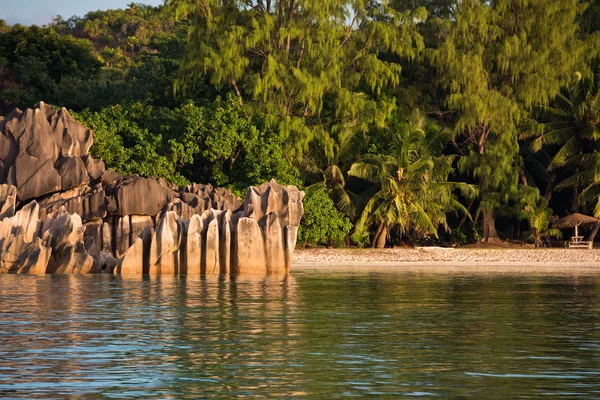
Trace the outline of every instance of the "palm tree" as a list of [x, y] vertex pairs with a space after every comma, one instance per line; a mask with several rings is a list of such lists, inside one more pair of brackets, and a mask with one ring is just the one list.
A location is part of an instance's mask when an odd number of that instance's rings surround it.
[[460, 211], [468, 215], [466, 208], [457, 201], [453, 193], [454, 189], [461, 189], [464, 194], [475, 195], [475, 188], [470, 185], [447, 181], [449, 174], [453, 171], [452, 164], [454, 157], [443, 155], [442, 150], [449, 136], [420, 111], [416, 109], [410, 116], [407, 122], [398, 125], [394, 131], [390, 148], [388, 154], [368, 154], [353, 164], [348, 174], [357, 178], [363, 179], [373, 184], [373, 190], [357, 221], [352, 238], [357, 242], [365, 241], [370, 227], [376, 226], [372, 247], [383, 247], [387, 240], [390, 229], [396, 227], [402, 238], [409, 233], [422, 236], [430, 234], [437, 237], [437, 229], [441, 226], [447, 229], [446, 213], [452, 211]]
[[336, 140], [330, 140], [323, 144], [320, 139], [315, 140], [314, 145], [308, 153], [304, 155], [299, 165], [299, 169], [307, 176], [309, 181], [315, 182], [310, 186], [323, 185], [331, 190], [330, 195], [337, 208], [352, 220], [356, 220], [357, 208], [361, 206], [361, 198], [346, 188], [346, 177], [344, 171], [349, 166], [355, 158], [355, 154], [360, 153], [360, 148], [364, 145], [365, 139], [364, 132], [352, 124], [349, 125], [336, 134]]
[[[531, 143], [530, 148], [535, 152], [546, 152], [551, 156], [546, 169], [550, 174], [550, 186], [547, 191], [572, 189], [574, 194], [574, 208], [596, 202], [599, 194], [600, 172], [598, 168], [600, 164], [600, 106], [600, 59], [596, 59], [592, 64], [592, 74], [590, 78], [583, 78], [578, 74], [574, 83], [559, 95], [552, 106], [542, 108], [542, 132]], [[553, 183], [559, 173], [569, 176], [559, 181], [554, 188]]]
[[544, 239], [551, 237], [559, 239], [562, 237], [562, 232], [558, 229], [550, 228], [550, 224], [552, 219], [552, 210], [549, 206], [545, 198], [540, 197], [535, 201], [528, 202], [524, 208], [526, 213], [529, 225], [529, 230], [523, 233], [526, 240], [533, 240], [535, 248], [542, 247], [544, 246]]

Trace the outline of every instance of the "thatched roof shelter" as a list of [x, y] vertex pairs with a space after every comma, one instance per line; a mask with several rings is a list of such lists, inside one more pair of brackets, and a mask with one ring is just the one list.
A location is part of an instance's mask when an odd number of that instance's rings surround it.
[[555, 221], [553, 225], [558, 228], [564, 228], [575, 227], [575, 236], [578, 237], [578, 228], [580, 225], [595, 224], [600, 222], [597, 218], [578, 213], [573, 213]]

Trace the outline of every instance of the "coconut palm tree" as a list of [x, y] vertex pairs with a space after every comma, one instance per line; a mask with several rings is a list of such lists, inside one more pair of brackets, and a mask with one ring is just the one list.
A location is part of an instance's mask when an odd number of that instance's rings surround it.
[[553, 237], [559, 239], [562, 237], [562, 232], [558, 229], [549, 227], [552, 220], [552, 210], [548, 205], [546, 199], [542, 197], [538, 197], [535, 201], [528, 202], [524, 208], [529, 224], [529, 230], [524, 233], [525, 240], [529, 240], [533, 241], [536, 248], [544, 246], [544, 241], [546, 238]]
[[310, 152], [304, 155], [298, 166], [308, 179], [309, 182], [315, 182], [310, 186], [323, 185], [330, 190], [330, 195], [337, 208], [353, 221], [357, 218], [357, 208], [361, 207], [361, 198], [346, 188], [346, 179], [345, 172], [355, 158], [355, 154], [359, 153], [366, 140], [364, 132], [352, 124], [349, 124], [337, 133], [336, 140], [328, 140], [324, 143], [318, 139], [314, 142]]
[[348, 174], [370, 182], [375, 188], [359, 216], [352, 238], [355, 242], [364, 242], [370, 227], [376, 227], [372, 243], [372, 247], [384, 247], [391, 229], [396, 228], [402, 237], [410, 233], [421, 236], [430, 234], [437, 237], [437, 229], [441, 226], [447, 229], [446, 212], [459, 211], [468, 214], [466, 208], [456, 200], [453, 191], [458, 188], [468, 195], [475, 195], [475, 188], [470, 185], [447, 181], [449, 175], [453, 170], [452, 163], [454, 157], [443, 155], [442, 150], [449, 136], [419, 110], [415, 110], [410, 116], [407, 122], [399, 124], [392, 133], [391, 145], [388, 154], [367, 154], [353, 164]]
[[[530, 143], [530, 148], [535, 152], [546, 152], [551, 156], [547, 168], [551, 177], [550, 181], [558, 181], [555, 187], [549, 187], [549, 191], [572, 189], [574, 194], [574, 208], [588, 204], [595, 203], [600, 193], [600, 153], [600, 86], [600, 59], [596, 59], [592, 64], [592, 73], [590, 78], [583, 78], [578, 74], [574, 83], [559, 95], [552, 106], [542, 108], [542, 132]], [[558, 175], [567, 176], [567, 178], [555, 179]], [[596, 210], [600, 215], [600, 207]]]

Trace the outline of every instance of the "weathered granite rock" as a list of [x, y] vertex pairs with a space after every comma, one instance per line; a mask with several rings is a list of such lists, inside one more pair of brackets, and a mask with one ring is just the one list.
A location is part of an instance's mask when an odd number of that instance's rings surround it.
[[57, 111], [51, 106], [40, 103], [32, 109], [21, 111], [17, 109], [0, 119], [0, 273], [75, 273], [172, 274], [285, 273], [290, 271], [300, 218], [303, 212], [302, 201], [304, 193], [291, 186], [283, 186], [274, 181], [249, 188], [243, 203], [228, 190], [200, 184], [178, 187], [161, 179], [140, 177], [135, 175], [124, 176], [106, 169], [102, 160], [94, 160], [87, 152], [92, 143], [92, 133], [74, 120], [65, 109]]
[[91, 132], [72, 118], [66, 109], [57, 110], [41, 101], [32, 109], [28, 109], [23, 112], [17, 109], [0, 119], [0, 159], [2, 163], [0, 170], [0, 184], [6, 183], [16, 186], [19, 200], [23, 201], [61, 190], [66, 190], [89, 182], [89, 176], [81, 157], [86, 155], [93, 141]]
[[220, 267], [220, 255], [219, 226], [217, 216], [219, 213], [214, 210], [208, 210], [203, 213], [203, 222], [204, 228], [202, 234], [203, 238], [202, 245], [201, 272], [211, 274], [219, 274], [221, 270]]
[[39, 238], [32, 242], [26, 242], [24, 236], [16, 236], [12, 234], [8, 236], [0, 239], [0, 273], [19, 273], [42, 274], [46, 273], [47, 269], [47, 265], [50, 259], [51, 249], [43, 245], [41, 239]]
[[175, 274], [179, 273], [180, 259], [179, 252], [181, 241], [180, 239], [183, 235], [177, 214], [169, 210], [161, 219], [153, 235], [149, 251], [149, 273], [154, 274]]
[[61, 179], [62, 191], [82, 185], [88, 184], [91, 181], [84, 163], [80, 157], [66, 157], [59, 162], [60, 166], [58, 170]]
[[232, 244], [231, 237], [232, 223], [231, 221], [232, 213], [229, 209], [225, 211], [221, 212], [220, 217], [219, 234], [219, 238], [220, 260], [219, 258], [220, 272], [222, 274], [226, 274], [230, 273], [231, 269], [231, 256]]
[[86, 228], [82, 225], [81, 218], [76, 214], [68, 214], [64, 209], [42, 221], [39, 218], [39, 206], [36, 201], [28, 203], [11, 217], [3, 218], [0, 222], [0, 273], [89, 273], [94, 272], [97, 265], [94, 258], [85, 249], [83, 241], [83, 234]]
[[201, 217], [197, 214], [192, 216], [192, 217], [189, 221], [187, 233], [185, 255], [182, 264], [188, 274], [201, 274], [202, 246], [202, 240], [203, 222]]
[[254, 273], [267, 273], [265, 252], [264, 241], [262, 233], [257, 222], [254, 218], [243, 217], [238, 219], [234, 229], [234, 245], [232, 265], [231, 268], [233, 273], [249, 272]]
[[55, 212], [62, 208], [71, 213], [75, 213], [81, 216], [82, 220], [85, 222], [106, 217], [108, 212], [108, 205], [106, 193], [100, 183], [94, 186], [81, 186], [57, 193], [42, 199], [39, 202], [41, 209], [41, 218], [44, 219], [47, 215]]
[[174, 194], [165, 181], [161, 179], [149, 178], [143, 178], [133, 175], [127, 177], [107, 186], [107, 191], [111, 196], [115, 198], [117, 209], [114, 213], [120, 216], [133, 215], [140, 215], [155, 216], [173, 199]]
[[16, 202], [16, 198], [17, 194], [16, 187], [9, 185], [0, 185], [0, 221], [7, 217], [12, 217], [15, 213]]
[[153, 230], [150, 228], [145, 228], [134, 241], [132, 245], [128, 250], [118, 266], [117, 265], [116, 273], [132, 275], [130, 274], [145, 274], [149, 272], [149, 259], [150, 249], [152, 242]]

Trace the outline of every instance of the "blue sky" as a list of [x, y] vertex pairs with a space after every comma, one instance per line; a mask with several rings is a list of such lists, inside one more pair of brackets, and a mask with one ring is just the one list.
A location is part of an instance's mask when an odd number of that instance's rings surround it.
[[145, 4], [158, 5], [163, 4], [164, 0], [140, 0], [136, 1], [128, 0], [27, 0], [23, 1], [11, 0], [0, 0], [0, 19], [4, 19], [10, 24], [14, 24], [19, 23], [25, 25], [30, 25], [34, 24], [41, 25], [49, 23], [56, 15], [60, 15], [66, 19], [74, 15], [83, 16], [89, 11], [125, 8], [132, 2]]

